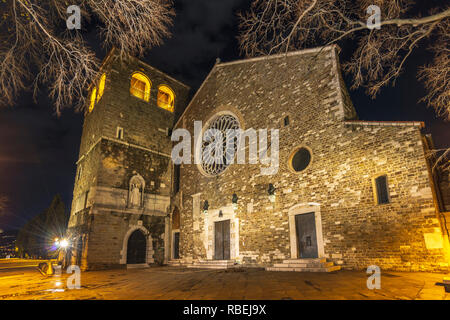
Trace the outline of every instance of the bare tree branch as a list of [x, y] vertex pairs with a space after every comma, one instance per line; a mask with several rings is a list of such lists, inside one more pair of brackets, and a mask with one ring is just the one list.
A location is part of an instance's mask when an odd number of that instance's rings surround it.
[[[424, 17], [409, 17], [408, 12], [415, 4], [415, 0], [369, 0], [355, 1], [333, 0], [254, 0], [249, 11], [240, 15], [240, 33], [239, 38], [241, 52], [247, 56], [257, 56], [285, 52], [318, 45], [327, 45], [351, 38], [359, 43], [351, 59], [342, 65], [345, 71], [353, 75], [352, 89], [364, 87], [373, 99], [383, 87], [394, 84], [401, 73], [407, 60], [419, 44], [426, 40], [431, 41], [435, 57], [433, 63], [421, 69], [420, 78], [424, 80], [429, 94], [423, 99], [442, 116], [449, 120], [449, 39], [450, 7], [444, 6]], [[366, 24], [368, 16], [366, 9], [372, 4], [380, 7], [382, 15], [381, 29], [369, 29]]]
[[164, 38], [170, 36], [170, 28], [174, 14], [171, 1], [165, 0], [79, 0], [70, 2], [57, 0], [3, 0], [0, 4], [0, 106], [12, 106], [21, 91], [32, 88], [35, 97], [43, 86], [47, 86], [49, 96], [54, 102], [55, 111], [58, 115], [63, 108], [72, 106], [78, 109], [84, 107], [89, 85], [98, 75], [99, 62], [92, 50], [83, 39], [81, 31], [66, 29], [66, 20], [69, 16], [66, 12], [68, 6], [74, 4], [79, 5], [83, 14], [83, 21], [87, 21], [94, 16], [98, 18], [103, 39], [103, 45], [108, 48], [115, 46], [119, 49], [122, 58], [129, 54], [142, 56], [147, 49], [162, 44]]
[[433, 149], [435, 150], [431, 150], [426, 154], [427, 158], [431, 160], [432, 166], [432, 170], [433, 172], [437, 170], [441, 171], [442, 172], [450, 172], [450, 149]]
[[429, 106], [433, 106], [438, 115], [450, 122], [450, 85], [449, 81], [450, 75], [450, 22], [448, 19], [445, 23], [440, 25], [438, 39], [432, 49], [434, 53], [434, 59], [431, 64], [428, 65], [421, 68], [419, 72], [419, 78], [424, 81], [428, 93], [423, 99]]

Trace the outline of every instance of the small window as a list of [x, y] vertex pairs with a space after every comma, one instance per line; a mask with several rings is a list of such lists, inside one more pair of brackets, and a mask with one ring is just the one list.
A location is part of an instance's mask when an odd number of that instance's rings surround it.
[[151, 84], [149, 80], [144, 74], [140, 73], [134, 73], [132, 76], [131, 80], [130, 93], [132, 95], [148, 102], [150, 98], [150, 94]]
[[99, 82], [97, 98], [97, 102], [99, 102], [103, 95], [105, 87], [106, 79], [106, 74], [104, 73], [101, 77]]
[[172, 90], [167, 86], [160, 86], [158, 89], [157, 104], [159, 107], [169, 111], [172, 112], [174, 111], [174, 94]]
[[80, 164], [78, 171], [77, 180], [78, 182], [81, 178], [82, 172], [82, 166]]
[[300, 172], [306, 169], [309, 165], [311, 161], [311, 153], [307, 148], [303, 147], [302, 147], [298, 149], [291, 155], [290, 160], [290, 165], [292, 170], [296, 172]]
[[94, 87], [91, 93], [90, 100], [89, 110], [87, 111], [92, 112], [95, 106], [96, 100], [97, 89], [98, 88]]
[[387, 177], [388, 176], [384, 175], [376, 178], [375, 181], [376, 194], [377, 204], [385, 204], [390, 202], [389, 197], [388, 185], [387, 181]]
[[122, 140], [123, 138], [123, 128], [119, 127], [117, 127], [116, 132], [116, 138]]
[[290, 122], [289, 120], [289, 116], [286, 116], [284, 119], [284, 126], [288, 126]]
[[174, 165], [174, 192], [175, 194], [179, 191], [180, 187], [180, 165]]

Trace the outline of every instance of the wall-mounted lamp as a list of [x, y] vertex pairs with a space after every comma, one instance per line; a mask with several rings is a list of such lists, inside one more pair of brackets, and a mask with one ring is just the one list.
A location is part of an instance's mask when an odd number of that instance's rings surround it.
[[238, 206], [237, 204], [238, 200], [238, 198], [236, 194], [237, 193], [233, 193], [232, 198], [232, 204], [233, 210], [237, 210]]
[[206, 214], [208, 213], [209, 205], [208, 200], [205, 200], [203, 206], [203, 213]]
[[267, 191], [268, 191], [269, 198], [270, 202], [274, 203], [276, 198], [275, 194], [276, 188], [272, 185], [274, 184], [270, 183]]
[[220, 219], [222, 216], [223, 218], [223, 214], [222, 210], [220, 210], [218, 215]]

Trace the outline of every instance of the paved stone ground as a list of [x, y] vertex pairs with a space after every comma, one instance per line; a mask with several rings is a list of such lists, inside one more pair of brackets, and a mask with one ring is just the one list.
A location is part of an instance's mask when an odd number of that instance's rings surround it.
[[[67, 274], [57, 277], [44, 277], [34, 269], [20, 269], [0, 270], [0, 300], [21, 299], [120, 299], [131, 300], [154, 299], [216, 299], [220, 300], [243, 299], [286, 299], [290, 300], [305, 299], [350, 299], [354, 300], [393, 299], [441, 299], [450, 300], [450, 294], [445, 292], [443, 287], [434, 284], [443, 280], [444, 274], [382, 272], [381, 290], [370, 290], [366, 288], [367, 274], [363, 272], [349, 271], [342, 271], [327, 274], [323, 273], [268, 272], [263, 270], [251, 269], [217, 270], [190, 269], [177, 267], [154, 267], [145, 269], [94, 271], [81, 273], [81, 290], [67, 290], [66, 285]], [[64, 292], [56, 292], [55, 289], [64, 289]], [[62, 284], [57, 286], [57, 281]]]

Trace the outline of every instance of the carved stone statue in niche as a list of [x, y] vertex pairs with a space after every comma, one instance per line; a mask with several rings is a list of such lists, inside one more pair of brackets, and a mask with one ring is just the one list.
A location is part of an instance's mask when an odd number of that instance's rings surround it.
[[128, 207], [133, 208], [139, 208], [143, 207], [143, 206], [145, 183], [144, 179], [138, 173], [134, 172], [132, 173], [136, 174], [130, 179], [129, 185], [129, 188]]

